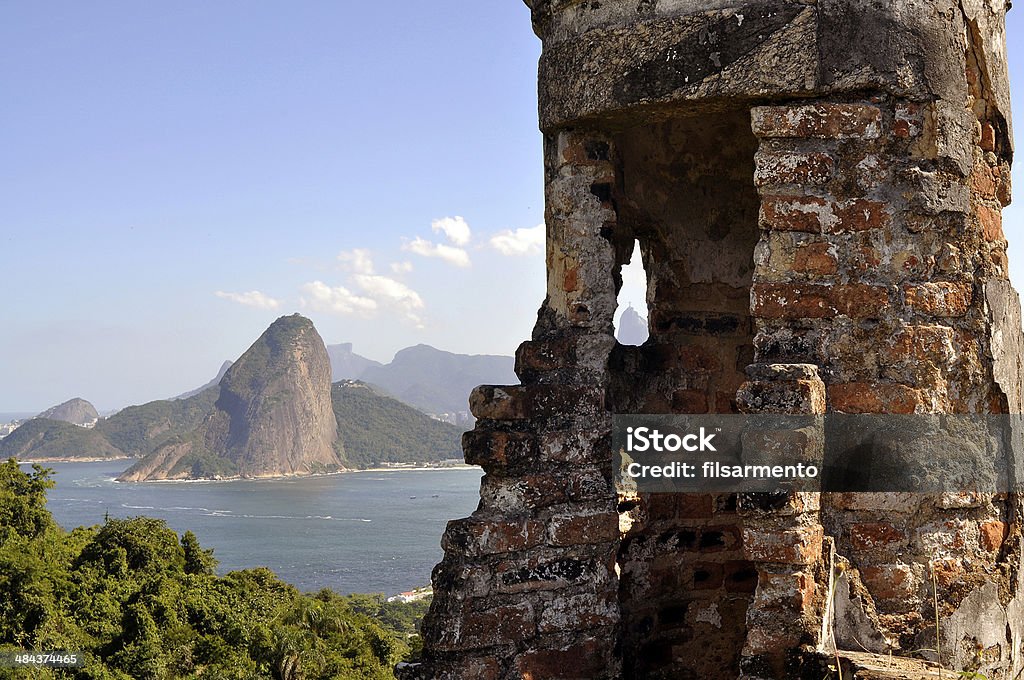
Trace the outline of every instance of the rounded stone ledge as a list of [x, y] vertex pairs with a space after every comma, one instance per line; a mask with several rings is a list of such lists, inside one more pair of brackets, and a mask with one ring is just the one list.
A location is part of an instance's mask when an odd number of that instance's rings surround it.
[[819, 379], [818, 366], [813, 364], [784, 363], [762, 363], [758, 364], [751, 364], [746, 367], [745, 372], [750, 380], [761, 381], [782, 381], [815, 380]]

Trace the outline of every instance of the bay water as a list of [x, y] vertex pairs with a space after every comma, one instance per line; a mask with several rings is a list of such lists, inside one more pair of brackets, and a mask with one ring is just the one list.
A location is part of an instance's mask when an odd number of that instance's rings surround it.
[[327, 586], [339, 593], [380, 592], [390, 595], [429, 584], [431, 570], [442, 556], [439, 541], [447, 520], [467, 516], [477, 507], [481, 469], [433, 469], [357, 472], [323, 476], [258, 480], [119, 483], [113, 479], [135, 461], [128, 460], [96, 462], [55, 462], [42, 464], [53, 470], [56, 487], [48, 492], [48, 507], [58, 523], [66, 529], [103, 523], [105, 517], [147, 516], [162, 519], [179, 534], [191, 529], [204, 548], [213, 548], [221, 572], [266, 565], [285, 581], [308, 593]]

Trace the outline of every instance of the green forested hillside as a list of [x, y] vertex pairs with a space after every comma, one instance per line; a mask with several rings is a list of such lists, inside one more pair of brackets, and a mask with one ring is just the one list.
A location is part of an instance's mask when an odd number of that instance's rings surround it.
[[[20, 459], [76, 457], [93, 458], [123, 456], [141, 457], [174, 440], [188, 438], [211, 411], [220, 391], [220, 387], [213, 387], [186, 399], [156, 401], [126, 408], [99, 422], [92, 431], [59, 421], [39, 419], [28, 421], [0, 442], [0, 460], [12, 456]], [[434, 419], [362, 382], [345, 380], [333, 384], [331, 397], [339, 434], [337, 447], [349, 468], [371, 467], [382, 463], [411, 462], [423, 463], [461, 457], [460, 428]], [[207, 457], [203, 469], [223, 475], [232, 474], [228, 467], [218, 468], [214, 454], [202, 454]]]
[[32, 473], [24, 473], [13, 459], [0, 465], [0, 654], [61, 650], [78, 653], [84, 665], [71, 671], [25, 670], [13, 677], [51, 678], [66, 677], [113, 680], [176, 680], [180, 678], [295, 680], [392, 678], [391, 667], [410, 652], [410, 634], [426, 605], [422, 602], [407, 605], [383, 602], [381, 596], [340, 596], [328, 590], [305, 596], [263, 567], [215, 576], [216, 560], [188, 531], [180, 538], [160, 520], [148, 518], [109, 519], [101, 526], [62, 531], [45, 508], [46, 491], [52, 484], [45, 469], [35, 465]]
[[63, 421], [39, 418], [27, 421], [6, 437], [0, 440], [0, 460], [11, 457], [22, 458], [38, 458], [71, 456], [85, 458], [99, 458], [122, 457], [123, 453], [109, 443], [105, 437], [94, 429], [88, 429]]
[[213, 387], [185, 399], [153, 401], [142, 405], [128, 407], [98, 422], [95, 429], [106, 437], [112, 445], [130, 456], [144, 456], [174, 437], [184, 435], [194, 430], [211, 411], [219, 393], [218, 387]]
[[348, 467], [367, 467], [386, 462], [432, 462], [462, 457], [460, 444], [461, 430], [453, 425], [436, 420], [401, 402], [383, 395], [365, 383], [358, 381], [340, 381], [332, 384], [332, 402], [338, 425], [339, 441]]

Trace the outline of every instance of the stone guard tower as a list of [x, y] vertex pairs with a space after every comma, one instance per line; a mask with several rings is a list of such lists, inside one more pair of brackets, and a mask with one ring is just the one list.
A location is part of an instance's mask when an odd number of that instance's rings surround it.
[[[470, 518], [451, 522], [442, 540], [446, 555], [433, 574], [435, 599], [424, 625], [424, 661], [401, 671], [409, 678], [823, 678], [838, 646], [847, 679], [874, 663], [866, 653], [903, 655], [935, 647], [934, 587], [938, 592], [942, 661], [946, 668], [982, 670], [989, 678], [1015, 678], [1024, 664], [1020, 511], [1018, 495], [794, 494], [784, 498], [666, 494], [618, 499], [611, 481], [610, 418], [617, 413], [1021, 413], [1021, 321], [1017, 296], [1009, 284], [1000, 209], [1010, 200], [1011, 133], [1004, 32], [1005, 0], [539, 0], [526, 0], [543, 43], [539, 82], [546, 178], [547, 292], [533, 335], [516, 353], [520, 386], [480, 386], [469, 399], [478, 424], [464, 439], [466, 460], [484, 467], [480, 506]], [[617, 345], [611, 328], [622, 267], [638, 242], [647, 276], [651, 337], [641, 348]]]

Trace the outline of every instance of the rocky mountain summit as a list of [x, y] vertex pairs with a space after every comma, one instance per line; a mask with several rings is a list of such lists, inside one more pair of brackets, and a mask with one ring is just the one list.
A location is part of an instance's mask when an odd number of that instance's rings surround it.
[[221, 476], [264, 477], [335, 471], [344, 467], [336, 448], [337, 427], [331, 401], [331, 366], [323, 341], [310, 321], [298, 314], [277, 319], [260, 337], [225, 373], [219, 385], [220, 392], [212, 410], [195, 431], [167, 442], [126, 471], [119, 479], [125, 481]]
[[77, 425], [91, 425], [99, 419], [99, 414], [93, 405], [85, 399], [79, 398], [74, 398], [52, 407], [35, 416], [35, 418], [61, 421]]

